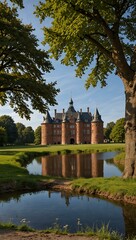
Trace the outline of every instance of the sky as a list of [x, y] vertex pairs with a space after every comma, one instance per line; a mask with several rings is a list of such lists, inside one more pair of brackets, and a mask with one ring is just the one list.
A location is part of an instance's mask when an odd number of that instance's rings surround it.
[[[51, 61], [55, 69], [49, 73], [45, 73], [45, 78], [47, 82], [52, 82], [57, 81], [56, 88], [60, 88], [60, 92], [56, 98], [58, 105], [49, 107], [51, 117], [54, 117], [54, 110], [57, 109], [57, 112], [62, 112], [62, 109], [68, 109], [70, 99], [72, 98], [74, 107], [76, 111], [80, 111], [81, 108], [83, 112], [87, 111], [88, 106], [92, 115], [97, 107], [104, 123], [104, 128], [110, 121], [116, 122], [120, 118], [125, 117], [125, 100], [124, 87], [122, 82], [120, 78], [113, 73], [108, 77], [107, 82], [108, 86], [101, 88], [99, 84], [96, 88], [90, 87], [87, 91], [85, 88], [85, 81], [87, 78], [87, 73], [81, 78], [75, 77], [75, 67], [65, 66], [58, 61], [51, 59]], [[46, 49], [46, 47], [41, 45], [43, 38], [43, 32], [41, 28], [46, 24], [49, 24], [48, 20], [43, 23], [45, 24], [40, 24], [39, 19], [33, 15], [34, 6], [32, 5], [37, 5], [38, 0], [31, 1], [25, 0], [24, 1], [25, 8], [23, 10], [19, 10], [19, 16], [22, 21], [26, 24], [31, 23], [34, 29], [34, 33], [39, 41], [40, 48]], [[13, 119], [15, 123], [19, 122], [24, 124], [26, 127], [31, 126], [35, 130], [42, 123], [44, 115], [35, 110], [31, 116], [31, 120], [29, 121], [24, 118], [21, 118], [7, 105], [1, 107], [1, 115], [10, 115]]]

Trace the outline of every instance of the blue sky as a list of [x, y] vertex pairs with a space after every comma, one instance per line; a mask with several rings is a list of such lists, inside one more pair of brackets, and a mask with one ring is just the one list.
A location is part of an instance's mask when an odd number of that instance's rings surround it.
[[[71, 97], [72, 97], [74, 104], [76, 112], [82, 108], [82, 111], [86, 111], [87, 107], [89, 107], [92, 114], [94, 113], [96, 106], [101, 114], [103, 122], [105, 127], [108, 122], [114, 121], [115, 123], [117, 119], [124, 117], [125, 113], [125, 100], [124, 89], [122, 81], [118, 77], [113, 74], [108, 77], [107, 81], [108, 85], [104, 88], [100, 88], [100, 84], [96, 88], [90, 87], [87, 91], [85, 88], [85, 81], [87, 77], [87, 74], [80, 79], [75, 77], [74, 67], [68, 67], [61, 65], [59, 61], [51, 60], [52, 63], [55, 69], [50, 73], [45, 73], [46, 82], [57, 81], [56, 87], [60, 89], [60, 93], [58, 94], [57, 98], [58, 105], [54, 106], [55, 107], [50, 107], [50, 113], [53, 118], [54, 114], [54, 109], [57, 109], [57, 112], [62, 112], [63, 107], [67, 111]], [[25, 0], [25, 9], [19, 11], [20, 16], [21, 20], [25, 23], [31, 23], [35, 29], [34, 33], [39, 40], [39, 45], [43, 38], [43, 33], [41, 29], [43, 25], [41, 25], [39, 21], [33, 14], [33, 4], [37, 4], [39, 0], [31, 1]], [[31, 115], [31, 120], [27, 121], [25, 118], [21, 118], [15, 113], [13, 111], [8, 105], [1, 107], [1, 115], [10, 115], [14, 119], [15, 123], [20, 122], [27, 126], [32, 126], [33, 129], [36, 129], [42, 123], [43, 119], [43, 114], [39, 113], [39, 112], [35, 110], [33, 115]], [[40, 45], [41, 48], [44, 48], [44, 46]], [[45, 21], [44, 24], [48, 24], [48, 20], [47, 23]]]

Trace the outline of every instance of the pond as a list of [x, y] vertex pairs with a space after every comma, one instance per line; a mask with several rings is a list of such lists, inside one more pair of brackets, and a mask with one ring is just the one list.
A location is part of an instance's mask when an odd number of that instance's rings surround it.
[[[58, 223], [62, 228], [68, 224], [69, 232], [74, 232], [88, 226], [90, 227], [99, 228], [104, 225], [108, 225], [110, 230], [114, 230], [124, 235], [136, 235], [136, 206], [125, 204], [121, 204], [98, 198], [89, 196], [75, 195], [70, 193], [46, 191], [41, 191], [33, 193], [23, 193], [7, 194], [0, 196], [0, 222], [7, 222], [11, 221], [16, 224], [20, 224], [23, 220], [30, 226], [37, 229], [45, 229], [51, 227]], [[105, 152], [107, 153], [80, 154], [43, 156], [35, 159], [29, 164], [26, 167], [30, 174], [38, 174], [54, 176], [69, 177], [84, 177], [88, 178], [95, 177], [103, 177], [120, 176], [122, 173], [120, 169], [113, 163], [113, 158], [118, 152]]]
[[37, 229], [45, 229], [54, 226], [55, 223], [59, 224], [62, 228], [68, 224], [69, 232], [75, 232], [83, 228], [90, 227], [99, 228], [104, 225], [108, 225], [110, 230], [114, 230], [124, 235], [136, 235], [136, 206], [123, 204], [122, 205], [112, 202], [101, 199], [88, 196], [74, 195], [69, 193], [59, 192], [44, 191], [40, 191], [40, 192], [9, 195], [5, 194], [4, 196], [0, 198], [0, 221], [5, 222], [11, 221], [16, 224], [20, 224], [23, 220], [30, 226]]
[[46, 176], [46, 175], [62, 177], [72, 177], [76, 178], [81, 177], [89, 178], [94, 177], [106, 177], [117, 176], [121, 176], [122, 173], [120, 169], [115, 165], [113, 161], [113, 157], [118, 153], [116, 152], [103, 152], [103, 153], [81, 154], [75, 154], [57, 155], [53, 155], [45, 156], [38, 158], [35, 159], [29, 164], [26, 167], [30, 174], [38, 174]]

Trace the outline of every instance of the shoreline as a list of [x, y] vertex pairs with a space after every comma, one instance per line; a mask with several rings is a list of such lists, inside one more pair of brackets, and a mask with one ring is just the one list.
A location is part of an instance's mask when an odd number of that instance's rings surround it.
[[109, 200], [126, 204], [132, 204], [136, 205], [136, 196], [133, 196], [121, 195], [117, 193], [115, 194], [108, 193], [108, 192], [95, 189], [94, 190], [90, 189], [86, 189], [82, 187], [76, 188], [74, 188], [72, 184], [72, 180], [54, 179], [56, 180], [53, 180], [37, 182], [37, 186], [33, 188], [34, 187], [27, 186], [27, 185], [22, 188], [22, 185], [21, 187], [21, 191], [20, 191], [17, 189], [16, 188], [16, 184], [10, 184], [12, 183], [4, 184], [1, 186], [0, 187], [2, 191], [1, 190], [0, 194], [5, 193], [11, 193], [11, 194], [15, 192], [31, 192], [37, 191], [37, 192], [45, 190], [45, 191], [52, 190], [52, 191], [67, 192], [75, 194], [87, 195], [95, 197], [102, 198], [106, 200]]

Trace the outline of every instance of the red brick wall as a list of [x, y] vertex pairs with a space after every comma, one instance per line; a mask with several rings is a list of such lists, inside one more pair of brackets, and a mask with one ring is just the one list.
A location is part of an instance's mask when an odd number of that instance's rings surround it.
[[92, 122], [91, 125], [91, 143], [94, 144], [103, 143], [104, 138], [103, 133], [103, 122], [101, 121], [97, 121], [99, 122]]
[[53, 133], [52, 124], [46, 123], [42, 123], [41, 128], [41, 145], [44, 145], [53, 144]]
[[81, 122], [77, 122], [76, 125], [76, 143], [79, 144], [83, 143], [84, 142], [83, 137], [83, 123]]
[[68, 138], [69, 132], [69, 123], [66, 123], [62, 122], [62, 142], [60, 143], [64, 144], [68, 144], [69, 142]]

